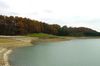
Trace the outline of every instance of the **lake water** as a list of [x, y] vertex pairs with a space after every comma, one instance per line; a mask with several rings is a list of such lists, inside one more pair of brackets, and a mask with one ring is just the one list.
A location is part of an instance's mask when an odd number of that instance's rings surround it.
[[37, 45], [32, 47], [29, 47], [19, 48], [15, 50], [14, 51], [10, 57], [10, 61], [12, 65], [13, 66], [100, 66], [100, 39], [78, 39], [74, 40], [66, 41], [59, 42], [43, 43]]

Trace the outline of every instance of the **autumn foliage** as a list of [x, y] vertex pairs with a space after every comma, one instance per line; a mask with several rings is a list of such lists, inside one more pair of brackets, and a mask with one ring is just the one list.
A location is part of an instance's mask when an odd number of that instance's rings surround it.
[[75, 28], [77, 27], [71, 27], [63, 26], [61, 27], [60, 25], [56, 24], [47, 24], [47, 23], [35, 20], [32, 20], [28, 18], [24, 18], [15, 16], [16, 17], [12, 16], [8, 16], [10, 17], [6, 16], [0, 15], [0, 35], [22, 35], [34, 33], [44, 33], [56, 35], [65, 36], [100, 36], [100, 33], [96, 31], [89, 28], [81, 27]]

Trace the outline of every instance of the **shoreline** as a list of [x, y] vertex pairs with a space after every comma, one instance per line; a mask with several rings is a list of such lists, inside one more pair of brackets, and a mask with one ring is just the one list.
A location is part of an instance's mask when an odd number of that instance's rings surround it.
[[[91, 38], [97, 38], [97, 37], [62, 37], [62, 38], [47, 38], [47, 39], [40, 39], [38, 37], [25, 37], [25, 36], [19, 36], [19, 37], [16, 37], [16, 36], [13, 37], [13, 36], [0, 36], [1, 39], [2, 39], [2, 37], [3, 37], [3, 39], [6, 38], [8, 39], [8, 38], [12, 40], [11, 43], [14, 43], [14, 45], [12, 46], [12, 44], [9, 45], [9, 43], [7, 44], [5, 42], [4, 44], [3, 43], [0, 43], [1, 44], [1, 47], [0, 47], [0, 66], [11, 66], [9, 62], [9, 55], [11, 54], [14, 48], [18, 48], [18, 47], [33, 46], [35, 45], [35, 41], [37, 44], [38, 42], [58, 42], [58, 41], [68, 41], [68, 40], [73, 40], [73, 39], [91, 39]], [[12, 42], [13, 40], [16, 40], [18, 42], [14, 43], [14, 42]], [[5, 44], [6, 46], [4, 46]], [[2, 45], [3, 44], [3, 45]], [[8, 45], [8, 46], [7, 46]]]
[[[9, 62], [9, 55], [12, 53], [13, 49], [20, 47], [28, 46], [32, 46], [31, 41], [32, 38], [31, 37], [19, 36], [0, 36], [0, 66], [11, 66]], [[37, 40], [38, 39], [34, 37], [33, 40]]]
[[0, 50], [0, 66], [10, 66], [9, 59], [9, 55], [12, 53], [13, 49], [21, 47], [30, 46], [34, 46], [36, 42], [37, 43], [42, 41], [43, 42], [54, 42], [61, 41], [68, 40], [70, 39], [60, 38], [51, 38], [41, 39], [37, 37], [33, 37], [19, 36], [0, 36], [0, 47], [1, 45]]
[[12, 49], [5, 48], [1, 47], [0, 50], [0, 66], [10, 66], [9, 61], [9, 55], [11, 54], [12, 50]]
[[13, 50], [9, 49], [4, 53], [4, 59], [5, 65], [3, 66], [11, 66], [9, 62], [9, 55], [10, 55], [12, 51]]

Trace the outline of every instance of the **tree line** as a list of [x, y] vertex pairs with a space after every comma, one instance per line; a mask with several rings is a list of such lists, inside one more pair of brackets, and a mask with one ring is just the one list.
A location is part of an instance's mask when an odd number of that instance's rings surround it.
[[8, 16], [0, 15], [0, 35], [24, 35], [34, 33], [44, 33], [56, 35], [63, 36], [100, 36], [100, 33], [92, 29], [84, 27], [67, 27], [66, 25], [61, 27], [60, 25], [56, 24], [48, 24], [44, 22], [39, 21], [30, 19], [28, 18], [24, 18], [16, 16], [15, 17], [13, 16]]

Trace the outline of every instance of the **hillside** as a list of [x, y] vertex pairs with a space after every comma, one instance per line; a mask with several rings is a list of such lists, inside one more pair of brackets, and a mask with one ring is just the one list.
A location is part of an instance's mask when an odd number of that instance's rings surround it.
[[39, 21], [30, 19], [28, 18], [24, 18], [16, 16], [15, 17], [13, 16], [8, 16], [10, 17], [6, 16], [0, 15], [0, 35], [24, 35], [36, 33], [43, 33], [55, 35], [60, 36], [100, 36], [100, 33], [92, 29], [84, 27], [67, 27], [66, 25], [61, 27], [60, 25], [56, 24], [48, 24], [44, 22]]

